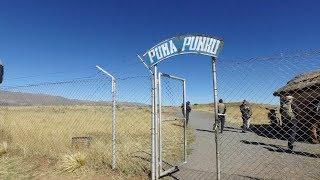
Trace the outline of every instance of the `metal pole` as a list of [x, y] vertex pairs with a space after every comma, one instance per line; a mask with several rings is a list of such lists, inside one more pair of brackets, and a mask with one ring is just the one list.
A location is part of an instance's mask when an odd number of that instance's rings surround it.
[[97, 68], [103, 73], [110, 77], [112, 81], [112, 86], [111, 90], [112, 94], [112, 169], [115, 169], [116, 167], [116, 80], [114, 76], [109, 73], [99, 66], [97, 64], [96, 68]]
[[162, 74], [160, 71], [158, 77], [159, 77], [158, 82], [159, 87], [158, 92], [159, 92], [158, 94], [159, 106], [158, 108], [159, 112], [158, 117], [159, 115], [159, 165], [160, 175], [161, 175], [163, 170], [162, 167], [163, 158], [162, 153], [163, 148], [162, 146], [163, 142], [162, 133], [162, 93], [161, 78]]
[[155, 180], [155, 168], [154, 164], [155, 160], [154, 151], [155, 150], [154, 147], [155, 146], [154, 141], [155, 140], [154, 135], [155, 137], [154, 128], [154, 121], [155, 107], [154, 109], [155, 104], [154, 100], [155, 92], [155, 75], [153, 71], [152, 75], [152, 79], [151, 96], [152, 111], [151, 122], [151, 142], [152, 140], [151, 149], [151, 179], [154, 180]]
[[186, 82], [187, 81], [183, 80], [183, 97], [184, 113], [184, 117], [185, 115], [184, 120], [184, 163], [187, 163], [186, 156], [187, 158], [187, 137], [186, 133], [187, 125], [186, 121], [187, 116], [186, 112], [187, 114], [186, 105]]
[[157, 104], [158, 106], [157, 99], [157, 83], [158, 79], [157, 68], [155, 65], [153, 68], [153, 72], [152, 91], [152, 133], [152, 150], [151, 169], [151, 178], [152, 180], [156, 180], [158, 177], [157, 166], [157, 136], [157, 128], [156, 130], [157, 122]]
[[218, 123], [218, 104], [217, 100], [218, 98], [217, 81], [216, 63], [216, 58], [214, 57], [212, 57], [212, 70], [213, 80], [214, 98], [214, 110], [215, 124], [213, 128], [214, 128], [215, 136], [215, 140], [216, 158], [216, 167], [217, 175], [216, 173], [217, 180], [220, 180], [221, 177], [220, 172], [220, 165], [219, 142], [218, 143], [219, 136], [219, 132], [217, 127]]
[[172, 75], [170, 75], [165, 73], [161, 73], [161, 75], [166, 77], [178, 80], [182, 81], [186, 81], [184, 80], [186, 79], [182, 78]]
[[112, 97], [113, 105], [112, 110], [113, 114], [112, 127], [112, 169], [115, 169], [116, 167], [116, 81], [113, 77], [112, 82]]
[[[156, 175], [156, 179], [159, 179], [159, 173], [160, 175], [159, 168], [159, 122], [158, 113], [159, 101], [160, 101], [158, 96], [159, 92], [159, 77], [158, 70], [155, 74], [156, 78], [156, 82], [155, 97], [155, 130], [155, 165]], [[157, 68], [156, 69], [157, 71]]]

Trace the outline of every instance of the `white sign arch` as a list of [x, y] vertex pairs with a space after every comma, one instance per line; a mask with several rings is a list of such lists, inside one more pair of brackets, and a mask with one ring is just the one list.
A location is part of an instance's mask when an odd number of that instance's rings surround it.
[[222, 48], [223, 44], [222, 40], [214, 37], [202, 35], [185, 35], [181, 36], [170, 38], [159, 43], [147, 51], [141, 56], [139, 57], [145, 65], [150, 68], [156, 65], [162, 61], [169, 58], [177, 55], [188, 54], [199, 54], [206, 55], [212, 57], [216, 57]]

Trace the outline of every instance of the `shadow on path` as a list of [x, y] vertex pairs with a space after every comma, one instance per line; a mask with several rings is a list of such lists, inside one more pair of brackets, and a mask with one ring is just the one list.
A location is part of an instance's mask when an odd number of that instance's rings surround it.
[[237, 128], [229, 126], [225, 126], [225, 129], [230, 129], [242, 131], [242, 129], [241, 128]]
[[205, 132], [213, 133], [215, 131], [210, 130], [200, 129], [196, 129], [194, 130]]
[[314, 158], [320, 158], [320, 154], [315, 154], [306, 152], [296, 151], [292, 151], [288, 149], [278, 145], [262, 143], [263, 142], [258, 142], [242, 140], [241, 142], [245, 144], [255, 145], [264, 146], [262, 147], [272, 152], [276, 152], [283, 153], [291, 154], [303, 156]]
[[[250, 126], [250, 130], [256, 134], [260, 136], [261, 136], [274, 139], [287, 140], [290, 136], [289, 132], [290, 130], [289, 126], [285, 127], [275, 124], [251, 124]], [[305, 127], [300, 125], [297, 132], [296, 139], [297, 141], [309, 143], [311, 142], [311, 138], [309, 133], [308, 135], [309, 130]]]
[[[232, 127], [226, 126], [224, 129], [224, 131], [228, 132], [241, 133], [242, 129]], [[195, 129], [196, 131], [200, 131], [205, 132], [214, 133], [214, 131], [213, 130], [201, 129]]]
[[223, 131], [229, 132], [240, 133], [242, 132], [240, 131], [241, 132], [234, 130], [224, 129]]
[[232, 176], [229, 178], [233, 178], [232, 177], [236, 179], [245, 179], [250, 180], [248, 179], [253, 180], [262, 180], [259, 178], [248, 176], [241, 175], [235, 174], [233, 174], [229, 176]]

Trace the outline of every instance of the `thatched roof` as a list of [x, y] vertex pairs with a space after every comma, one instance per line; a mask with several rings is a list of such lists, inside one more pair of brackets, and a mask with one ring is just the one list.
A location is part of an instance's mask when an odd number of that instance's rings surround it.
[[320, 70], [317, 70], [317, 71], [301, 74], [295, 77], [287, 83], [284, 87], [282, 87], [275, 92], [274, 93], [275, 96], [279, 96], [279, 95], [297, 91], [302, 90], [313, 87], [320, 86]]

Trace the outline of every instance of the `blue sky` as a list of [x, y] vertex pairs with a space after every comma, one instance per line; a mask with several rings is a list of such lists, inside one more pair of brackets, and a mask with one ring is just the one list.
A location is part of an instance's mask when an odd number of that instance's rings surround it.
[[[253, 87], [245, 93], [234, 97], [234, 92], [227, 90], [236, 88], [236, 83], [228, 84], [228, 81], [238, 81], [227, 74], [232, 74], [229, 67], [223, 64], [231, 60], [241, 61], [253, 57], [270, 55], [284, 51], [293, 51], [313, 49], [319, 48], [320, 36], [319, 12], [320, 2], [315, 0], [297, 1], [290, 0], [270, 1], [245, 0], [241, 1], [168, 1], [154, 1], [74, 0], [65, 1], [19, 0], [0, 0], [0, 58], [4, 61], [6, 68], [5, 86], [21, 84], [28, 84], [38, 81], [50, 81], [84, 76], [95, 73], [94, 66], [100, 64], [118, 77], [123, 77], [148, 74], [146, 70], [138, 61], [135, 54], [141, 54], [162, 40], [181, 34], [197, 33], [212, 35], [224, 39], [224, 47], [219, 58], [221, 62], [218, 67], [221, 74], [220, 78], [222, 91], [221, 96], [226, 99], [242, 99], [260, 91], [258, 87]], [[192, 55], [190, 56], [181, 56], [167, 60], [160, 65], [161, 71], [185, 77], [188, 82], [188, 91], [189, 99], [193, 102], [210, 102], [212, 98], [212, 84], [209, 57]], [[294, 74], [304, 71], [298, 68], [296, 72], [287, 73], [271, 87], [274, 89], [280, 86]], [[308, 63], [303, 70], [312, 70], [319, 67], [317, 63]], [[253, 101], [270, 102], [271, 95]], [[264, 79], [253, 77], [249, 81], [258, 82], [266, 82]], [[277, 79], [270, 71], [264, 73], [272, 76], [266, 80], [273, 82], [272, 78]], [[266, 65], [260, 63], [255, 69], [261, 68]], [[137, 91], [150, 84], [137, 87]], [[314, 62], [319, 62], [319, 58], [315, 58]], [[267, 77], [262, 73], [260, 77]], [[264, 92], [270, 95], [273, 92]], [[239, 77], [235, 73], [233, 77]], [[265, 89], [264, 85], [259, 88]], [[31, 78], [20, 78], [27, 76]]]

